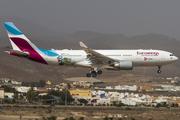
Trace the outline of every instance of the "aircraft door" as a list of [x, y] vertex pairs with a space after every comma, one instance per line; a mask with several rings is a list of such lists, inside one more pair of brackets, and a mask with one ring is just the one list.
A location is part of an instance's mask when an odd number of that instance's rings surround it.
[[141, 60], [142, 56], [140, 55], [136, 55], [136, 60]]
[[163, 54], [161, 54], [161, 60], [165, 60], [165, 55]]

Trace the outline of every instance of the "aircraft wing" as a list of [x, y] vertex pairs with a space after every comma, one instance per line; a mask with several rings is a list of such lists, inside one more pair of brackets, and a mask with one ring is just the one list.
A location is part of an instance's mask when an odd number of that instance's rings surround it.
[[92, 63], [93, 64], [107, 64], [105, 65], [110, 64], [116, 61], [115, 59], [110, 58], [106, 56], [91, 49], [87, 47], [84, 43], [80, 42], [80, 45], [83, 50], [87, 53], [87, 57]]

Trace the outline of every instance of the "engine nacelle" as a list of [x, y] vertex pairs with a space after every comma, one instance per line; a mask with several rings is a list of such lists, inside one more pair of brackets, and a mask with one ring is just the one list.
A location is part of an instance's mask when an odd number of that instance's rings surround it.
[[121, 70], [132, 70], [133, 69], [133, 65], [132, 61], [121, 61], [114, 63], [114, 65], [113, 66], [120, 69]]

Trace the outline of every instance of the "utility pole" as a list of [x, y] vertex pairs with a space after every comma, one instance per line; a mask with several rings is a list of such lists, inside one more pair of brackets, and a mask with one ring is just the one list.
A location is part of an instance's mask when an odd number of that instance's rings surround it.
[[64, 89], [66, 89], [65, 98], [65, 107], [67, 104], [67, 88]]

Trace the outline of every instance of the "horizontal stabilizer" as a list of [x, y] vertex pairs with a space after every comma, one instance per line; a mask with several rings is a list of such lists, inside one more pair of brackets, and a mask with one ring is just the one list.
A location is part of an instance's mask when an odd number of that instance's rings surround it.
[[17, 55], [25, 57], [28, 57], [29, 55], [29, 53], [27, 52], [23, 52], [16, 50], [12, 50], [9, 52], [12, 52]]

